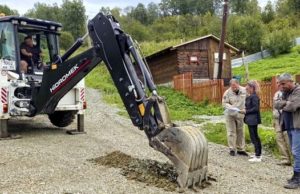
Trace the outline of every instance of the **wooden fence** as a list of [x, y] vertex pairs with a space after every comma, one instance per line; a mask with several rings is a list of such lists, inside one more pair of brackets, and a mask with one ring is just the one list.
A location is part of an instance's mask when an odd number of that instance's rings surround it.
[[[200, 83], [193, 83], [192, 73], [186, 73], [184, 74], [177, 75], [173, 77], [174, 89], [183, 93], [191, 99], [196, 102], [201, 102], [207, 100], [210, 102], [219, 104], [223, 103], [222, 102], [223, 93], [229, 88], [224, 86], [223, 80], [212, 80], [204, 81]], [[276, 79], [274, 76], [271, 82], [260, 82], [261, 92], [260, 91], [261, 106], [261, 110], [271, 110], [273, 102], [273, 97], [277, 89], [276, 83]]]
[[192, 73], [186, 73], [178, 75], [177, 75], [173, 77], [174, 89], [181, 92], [190, 98], [194, 97], [193, 96], [193, 78]]

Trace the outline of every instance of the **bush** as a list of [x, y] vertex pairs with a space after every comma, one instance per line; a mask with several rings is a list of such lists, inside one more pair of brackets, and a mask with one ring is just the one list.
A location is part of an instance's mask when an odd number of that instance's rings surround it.
[[296, 46], [293, 48], [299, 55], [300, 53], [300, 45]]
[[232, 15], [234, 16], [229, 17], [228, 24], [228, 41], [235, 46], [241, 50], [244, 50], [250, 53], [257, 52], [261, 50], [261, 45], [265, 32], [265, 27], [260, 19], [256, 17], [248, 16], [238, 16]]
[[278, 30], [280, 31], [275, 31], [269, 34], [266, 41], [266, 48], [270, 51], [271, 55], [276, 57], [277, 56], [280, 54], [288, 53], [290, 52], [293, 45], [292, 36], [288, 30]]
[[74, 39], [71, 33], [64, 31], [62, 31], [60, 37], [60, 45], [61, 49], [67, 50], [74, 42]]

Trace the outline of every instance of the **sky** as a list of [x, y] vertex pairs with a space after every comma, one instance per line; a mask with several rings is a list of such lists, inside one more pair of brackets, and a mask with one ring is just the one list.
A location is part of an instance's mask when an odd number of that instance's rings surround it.
[[[107, 7], [113, 8], [116, 7], [124, 8], [128, 6], [135, 6], [140, 2], [146, 5], [151, 2], [158, 3], [162, 1], [160, 0], [83, 0], [83, 2], [86, 8], [86, 14], [91, 18], [96, 15], [102, 6]], [[32, 8], [33, 8], [34, 3], [40, 2], [41, 3], [51, 4], [56, 3], [59, 5], [62, 3], [62, 0], [0, 0], [0, 5], [6, 5], [13, 9], [17, 9], [20, 14], [24, 14], [28, 10]], [[264, 7], [268, 0], [258, 0], [261, 7]], [[270, 0], [274, 2], [277, 0]]]

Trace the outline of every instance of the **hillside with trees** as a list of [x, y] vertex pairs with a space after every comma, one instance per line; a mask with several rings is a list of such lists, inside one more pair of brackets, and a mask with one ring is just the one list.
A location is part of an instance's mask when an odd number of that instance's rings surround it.
[[[105, 13], [114, 15], [119, 21], [125, 31], [133, 36], [138, 42], [142, 43], [142, 48], [146, 55], [150, 54], [158, 50], [171, 45], [209, 34], [220, 35], [221, 28], [222, 6], [222, 0], [161, 0], [159, 4], [153, 3], [146, 4], [140, 3], [136, 7], [130, 6], [123, 9], [117, 7], [113, 8], [105, 7], [101, 7], [101, 3], [99, 3], [99, 10]], [[288, 52], [292, 45], [292, 39], [297, 36], [300, 36], [300, 22], [298, 19], [300, 15], [300, 0], [277, 0], [275, 4], [269, 1], [265, 7], [261, 8], [257, 0], [229, 0], [230, 11], [227, 28], [227, 42], [244, 51], [248, 54], [259, 51], [263, 48], [269, 48], [274, 55]], [[84, 5], [82, 0], [63, 0], [62, 5], [54, 4], [36, 3], [33, 8], [27, 11], [25, 15], [31, 17], [57, 21], [63, 24], [63, 29], [62, 38], [65, 42], [61, 45], [66, 48], [71, 44], [73, 40], [85, 33], [85, 26], [88, 19]], [[0, 5], [0, 12], [4, 12], [8, 15], [16, 15], [18, 12], [4, 5]]]

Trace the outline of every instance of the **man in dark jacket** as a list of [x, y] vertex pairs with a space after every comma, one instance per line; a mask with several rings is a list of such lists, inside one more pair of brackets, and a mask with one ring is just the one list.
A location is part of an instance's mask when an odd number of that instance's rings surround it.
[[282, 88], [283, 92], [283, 97], [281, 101], [275, 102], [275, 108], [282, 111], [281, 119], [280, 120], [280, 124], [283, 130], [287, 130], [288, 136], [289, 136], [290, 144], [292, 152], [294, 159], [294, 172], [293, 176], [284, 187], [288, 189], [293, 189], [300, 188], [300, 87], [295, 84], [290, 74], [284, 73], [278, 77], [279, 84]]

